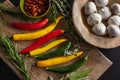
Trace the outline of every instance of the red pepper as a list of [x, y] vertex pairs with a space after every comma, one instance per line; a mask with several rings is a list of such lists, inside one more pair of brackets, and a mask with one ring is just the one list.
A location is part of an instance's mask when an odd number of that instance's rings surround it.
[[64, 33], [63, 29], [57, 29], [59, 30], [55, 30], [44, 36], [40, 38], [30, 45], [21, 51], [19, 52], [22, 54], [28, 53], [28, 52], [41, 46], [45, 43], [54, 38], [63, 34]]
[[30, 24], [26, 23], [20, 23], [14, 22], [10, 22], [10, 25], [16, 28], [24, 30], [33, 30], [41, 28], [45, 26], [48, 22], [48, 18], [45, 19], [39, 22]]

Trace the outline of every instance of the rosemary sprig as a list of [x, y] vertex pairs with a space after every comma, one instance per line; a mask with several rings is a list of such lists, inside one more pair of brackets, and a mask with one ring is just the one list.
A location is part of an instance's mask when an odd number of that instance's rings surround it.
[[55, 22], [56, 21], [57, 13], [58, 13], [56, 5], [53, 1], [51, 4], [51, 11], [50, 18], [49, 16], [50, 21], [54, 21]]
[[25, 57], [20, 54], [19, 53], [17, 49], [13, 43], [9, 38], [5, 37], [4, 37], [0, 35], [0, 41], [3, 45], [8, 53], [8, 56], [9, 58], [12, 62], [17, 70], [21, 73], [22, 77], [22, 80], [31, 80], [31, 75], [28, 70], [26, 64], [26, 58], [23, 58]]
[[[65, 0], [50, 0], [55, 3], [56, 6], [58, 11], [59, 11], [61, 15], [63, 15], [66, 21], [67, 21], [68, 27], [67, 25], [68, 30], [74, 30], [69, 33], [73, 36], [73, 37], [75, 41], [76, 43], [77, 41], [77, 45], [78, 49], [80, 46], [78, 44], [80, 37], [78, 37], [78, 35], [74, 26], [71, 15], [71, 11], [72, 11], [67, 1]], [[53, 11], [54, 11], [54, 10], [53, 9]]]

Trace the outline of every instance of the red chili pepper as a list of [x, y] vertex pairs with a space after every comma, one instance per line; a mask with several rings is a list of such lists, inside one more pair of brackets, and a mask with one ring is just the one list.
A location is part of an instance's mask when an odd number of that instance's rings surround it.
[[35, 23], [31, 24], [30, 22], [30, 24], [26, 23], [20, 23], [14, 22], [10, 22], [10, 25], [16, 28], [24, 30], [33, 30], [41, 28], [45, 26], [48, 22], [48, 18], [44, 19], [42, 21]]
[[22, 54], [28, 53], [28, 52], [41, 46], [45, 43], [54, 38], [63, 34], [64, 32], [64, 30], [62, 29], [57, 29], [59, 30], [55, 30], [44, 36], [40, 38], [30, 45], [21, 51], [19, 52]]

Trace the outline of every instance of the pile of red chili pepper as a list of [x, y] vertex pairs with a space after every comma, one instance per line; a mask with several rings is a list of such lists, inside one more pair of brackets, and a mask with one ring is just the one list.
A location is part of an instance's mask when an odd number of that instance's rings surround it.
[[26, 14], [28, 14], [30, 16], [39, 16], [45, 12], [48, 8], [49, 4], [48, 6], [49, 2], [49, 0], [25, 0], [24, 11], [25, 9]]

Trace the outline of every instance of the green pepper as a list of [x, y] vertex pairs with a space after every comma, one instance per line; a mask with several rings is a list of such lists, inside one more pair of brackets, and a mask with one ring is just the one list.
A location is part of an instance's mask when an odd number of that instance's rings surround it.
[[75, 63], [67, 66], [57, 67], [46, 67], [46, 70], [56, 72], [62, 73], [65, 72], [69, 72], [74, 70], [80, 67], [84, 64], [85, 64], [88, 59], [88, 55], [85, 56], [81, 59]]
[[56, 57], [62, 55], [65, 51], [69, 49], [71, 45], [71, 42], [68, 41], [65, 45], [64, 44], [62, 48], [61, 46], [61, 48], [51, 52], [48, 52], [48, 53], [36, 56], [35, 57], [35, 58], [40, 59], [46, 59]]

